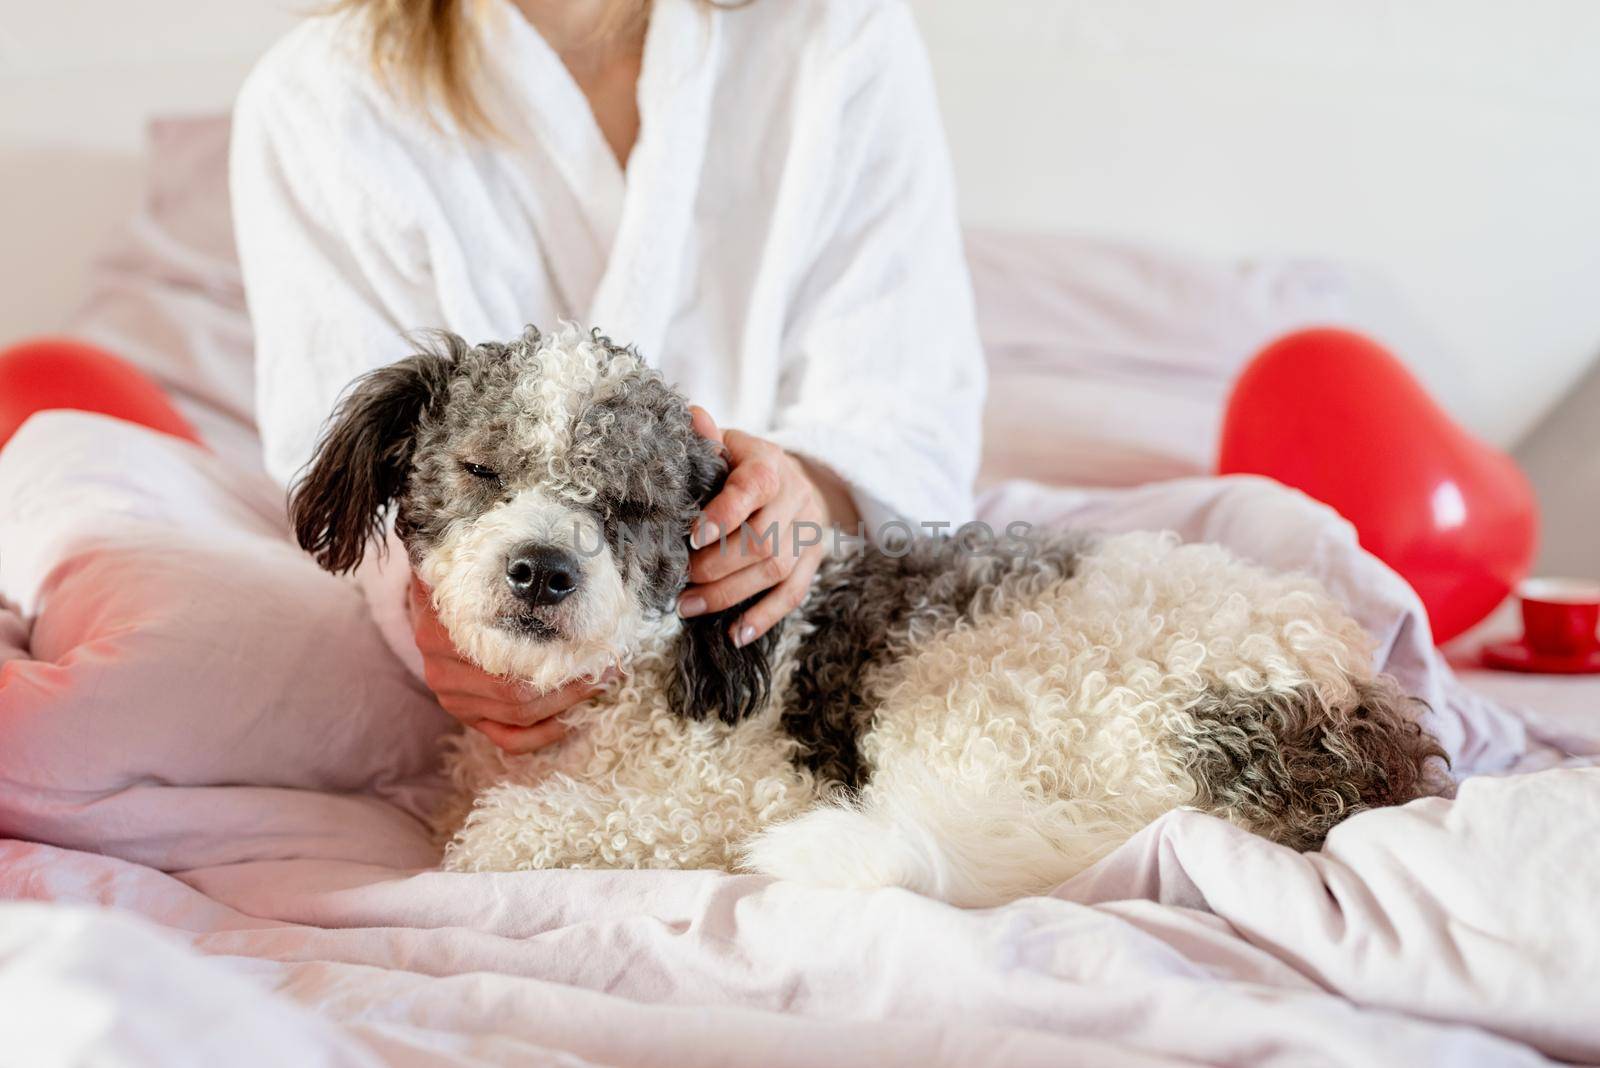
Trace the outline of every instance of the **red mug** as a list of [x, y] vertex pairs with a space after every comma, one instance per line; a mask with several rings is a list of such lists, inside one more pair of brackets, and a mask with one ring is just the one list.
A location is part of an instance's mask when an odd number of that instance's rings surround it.
[[1524, 625], [1526, 646], [1537, 653], [1549, 656], [1577, 656], [1595, 651], [1600, 645], [1597, 628], [1600, 624], [1600, 581], [1566, 578], [1533, 578], [1521, 582], [1517, 589]]

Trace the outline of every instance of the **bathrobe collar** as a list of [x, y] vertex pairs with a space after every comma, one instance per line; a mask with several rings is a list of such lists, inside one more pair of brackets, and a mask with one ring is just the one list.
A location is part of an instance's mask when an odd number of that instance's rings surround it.
[[490, 103], [494, 120], [524, 149], [514, 155], [529, 188], [522, 202], [536, 218], [537, 231], [549, 237], [541, 250], [566, 314], [585, 323], [603, 323], [614, 337], [629, 339], [648, 359], [659, 353], [672, 310], [703, 160], [720, 35], [721, 14], [692, 0], [655, 0], [646, 34], [639, 84], [640, 131], [625, 172], [618, 164], [582, 92], [558, 56], [508, 0], [502, 0], [488, 23], [487, 51], [503, 90]]

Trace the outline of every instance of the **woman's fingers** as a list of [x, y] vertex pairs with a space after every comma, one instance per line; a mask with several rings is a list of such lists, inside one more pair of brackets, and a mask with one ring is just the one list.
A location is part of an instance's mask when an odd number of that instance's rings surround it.
[[[819, 563], [822, 539], [821, 523], [827, 512], [802, 464], [775, 444], [737, 430], [727, 430], [722, 439], [732, 467], [724, 488], [706, 507], [691, 539], [690, 582], [679, 601], [679, 614], [688, 617], [730, 609], [769, 590], [773, 591], [737, 623], [735, 633], [762, 634], [789, 610], [799, 604]], [[818, 528], [813, 532], [801, 526], [802, 521]]]
[[444, 647], [421, 648], [425, 681], [438, 699], [453, 713], [450, 700], [465, 698], [489, 700], [511, 708], [526, 702], [530, 696], [527, 688], [513, 680], [489, 674], [461, 657], [447, 637]]
[[790, 462], [781, 449], [771, 443], [736, 430], [724, 432], [723, 441], [728, 453], [730, 472], [722, 490], [705, 506], [701, 519], [691, 534], [691, 547], [700, 549], [733, 532], [761, 507], [775, 499], [784, 487], [783, 464]]
[[795, 571], [803, 557], [794, 555], [792, 548], [783, 547], [776, 553], [764, 552], [741, 559], [745, 566], [714, 581], [689, 587], [679, 598], [679, 614], [686, 618], [729, 609], [754, 596], [787, 580]]
[[416, 642], [420, 651], [426, 656], [430, 653], [448, 651], [454, 653], [454, 645], [434, 609], [429, 591], [414, 574], [408, 589], [408, 607]]
[[524, 700], [512, 717], [496, 717], [514, 725], [526, 727], [541, 722], [568, 710], [575, 705], [600, 693], [604, 687], [602, 683], [589, 679], [581, 678], [570, 681], [557, 689]]
[[693, 430], [702, 437], [720, 444], [723, 444], [723, 433], [707, 410], [697, 405], [689, 405]]
[[[776, 500], [761, 508], [735, 532], [693, 553], [690, 559], [688, 577], [696, 586], [713, 583], [770, 558], [795, 554], [793, 524], [801, 512], [802, 494], [797, 491], [780, 495]], [[691, 595], [701, 592], [696, 588], [686, 591]]]
[[526, 687], [509, 684], [512, 692], [508, 700], [500, 686], [505, 683], [492, 676], [485, 676], [496, 684], [492, 689], [476, 685], [472, 688], [435, 691], [442, 704], [457, 718], [469, 723], [474, 719], [488, 719], [519, 727], [527, 727], [547, 720], [600, 693], [604, 685], [585, 679], [574, 680], [551, 692], [529, 696]]
[[484, 718], [471, 725], [504, 752], [514, 755], [531, 753], [562, 739], [567, 727], [559, 719], [549, 719], [531, 726], [517, 726]]
[[470, 703], [482, 703], [503, 713], [499, 715], [483, 714], [511, 721], [517, 718], [516, 710], [528, 702], [529, 689], [521, 684], [489, 675], [459, 660], [433, 657], [424, 659], [425, 679], [438, 700], [455, 716], [462, 718], [456, 711]]
[[425, 680], [446, 712], [459, 721], [485, 735], [491, 742], [508, 754], [528, 754], [561, 739], [567, 730], [558, 715], [601, 692], [606, 682], [618, 673], [612, 669], [599, 679], [577, 678], [547, 693], [532, 693], [523, 683], [491, 674], [462, 658], [433, 609], [430, 593], [414, 575], [408, 593], [408, 602], [418, 648], [423, 655]]
[[757, 639], [801, 604], [820, 565], [822, 555], [820, 550], [808, 549], [798, 560], [795, 567], [786, 578], [770, 590], [767, 595], [742, 614], [729, 631], [736, 646], [744, 646]]

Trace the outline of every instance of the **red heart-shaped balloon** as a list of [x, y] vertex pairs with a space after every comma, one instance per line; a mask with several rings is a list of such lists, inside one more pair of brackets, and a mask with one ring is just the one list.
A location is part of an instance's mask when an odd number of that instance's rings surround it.
[[21, 343], [0, 352], [0, 445], [4, 445], [26, 419], [36, 412], [52, 409], [67, 409], [100, 413], [136, 423], [200, 444], [200, 437], [156, 383], [130, 363], [98, 347], [69, 338], [44, 338]]
[[1473, 437], [1446, 414], [1396, 358], [1371, 340], [1343, 329], [1321, 328], [1294, 333], [1269, 345], [1249, 363], [1235, 385], [1224, 417], [1218, 471], [1267, 475], [1332, 506], [1355, 526], [1362, 545], [1404, 577], [1416, 590], [1427, 609], [1435, 641], [1444, 643], [1485, 617], [1529, 571], [1537, 542], [1537, 508], [1530, 485], [1508, 456]]

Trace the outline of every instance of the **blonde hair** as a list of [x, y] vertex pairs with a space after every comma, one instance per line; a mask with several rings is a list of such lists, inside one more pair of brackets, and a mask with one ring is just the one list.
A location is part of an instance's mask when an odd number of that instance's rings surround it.
[[[474, 85], [480, 68], [482, 42], [471, 21], [483, 6], [483, 0], [332, 0], [325, 10], [328, 14], [351, 12], [366, 20], [370, 61], [387, 87], [427, 112], [432, 104], [441, 104], [461, 129], [476, 136], [491, 136], [496, 132]], [[635, 29], [647, 18], [650, 0], [608, 0], [592, 35], [598, 41]]]

